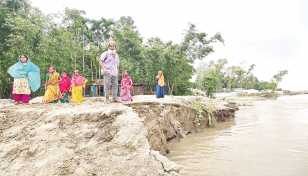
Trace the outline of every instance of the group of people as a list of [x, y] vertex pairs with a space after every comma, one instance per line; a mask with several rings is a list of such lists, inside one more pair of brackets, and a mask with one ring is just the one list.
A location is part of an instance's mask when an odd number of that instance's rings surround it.
[[79, 103], [77, 102], [83, 102], [82, 88], [85, 88], [87, 81], [88, 80], [79, 75], [79, 71], [78, 70], [74, 70], [72, 79], [71, 81], [65, 72], [60, 75], [60, 74], [56, 72], [56, 68], [54, 67], [50, 67], [47, 74], [46, 78], [45, 89], [45, 93], [44, 97], [42, 101], [44, 103], [56, 103], [60, 100], [61, 103], [69, 103], [69, 100], [68, 95], [71, 91], [73, 102]]
[[[133, 101], [130, 91], [133, 87], [133, 82], [126, 70], [123, 73], [119, 74], [119, 62], [120, 64], [119, 56], [116, 52], [117, 47], [115, 42], [112, 41], [108, 43], [108, 51], [104, 52], [99, 59], [99, 63], [101, 67], [101, 73], [104, 79], [104, 91], [106, 99], [105, 103], [120, 102], [117, 100], [118, 84], [118, 78], [122, 76], [120, 97], [122, 101]], [[69, 103], [68, 93], [72, 93], [73, 102], [83, 102], [82, 87], [84, 89], [88, 80], [80, 75], [78, 70], [75, 70], [71, 80], [66, 73], [58, 74], [55, 67], [50, 67], [47, 72], [45, 86], [45, 94], [42, 103], [56, 103], [60, 100], [61, 103]], [[40, 69], [30, 61], [28, 56], [23, 54], [19, 56], [19, 62], [13, 65], [7, 72], [15, 79], [12, 88], [12, 94], [15, 101], [15, 105], [19, 105], [20, 101], [24, 103], [29, 103], [31, 90], [33, 92], [37, 91], [40, 87], [41, 82], [40, 77]], [[163, 73], [159, 71], [156, 77], [156, 98], [163, 98], [165, 93], [165, 81]], [[110, 89], [112, 92], [112, 100], [109, 99]]]

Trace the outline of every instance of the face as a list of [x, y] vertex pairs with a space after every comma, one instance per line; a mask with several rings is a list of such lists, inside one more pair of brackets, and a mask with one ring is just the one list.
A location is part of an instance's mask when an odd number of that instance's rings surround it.
[[116, 48], [115, 44], [111, 43], [112, 44], [109, 44], [108, 48], [111, 50], [115, 50]]
[[53, 67], [50, 67], [49, 69], [49, 73], [53, 73], [55, 71]]
[[161, 76], [163, 74], [160, 72], [158, 72], [158, 75]]
[[20, 59], [22, 63], [26, 63], [27, 61], [27, 60], [26, 56], [22, 55], [21, 57], [20, 55]]
[[66, 74], [62, 74], [62, 77], [65, 78], [66, 76]]
[[124, 72], [123, 75], [124, 77], [127, 76], [127, 72]]
[[79, 75], [79, 71], [77, 70], [75, 70], [74, 73], [77, 77]]

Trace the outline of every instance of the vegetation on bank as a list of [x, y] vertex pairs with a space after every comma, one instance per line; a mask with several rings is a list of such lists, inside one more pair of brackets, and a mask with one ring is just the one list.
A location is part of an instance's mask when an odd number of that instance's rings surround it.
[[[87, 19], [85, 16], [86, 11], [66, 8], [64, 13], [45, 15], [39, 9], [31, 6], [29, 0], [6, 0], [0, 2], [0, 46], [0, 90], [0, 98], [6, 98], [10, 97], [13, 80], [7, 73], [8, 68], [18, 61], [18, 57], [21, 53], [28, 55], [31, 61], [41, 69], [41, 75], [42, 83], [44, 82], [47, 70], [51, 66], [55, 66], [58, 72], [67, 72], [70, 77], [72, 76], [72, 71], [78, 69], [84, 77], [90, 80], [99, 79], [100, 75], [98, 60], [101, 54], [107, 50], [106, 44], [108, 40], [113, 40], [117, 42], [118, 52], [120, 59], [120, 72], [126, 69], [136, 83], [155, 83], [155, 77], [159, 70], [163, 71], [166, 79], [169, 83], [166, 90], [172, 90], [172, 95], [184, 95], [189, 93], [189, 88], [192, 84], [189, 80], [194, 73], [193, 63], [198, 59], [202, 59], [215, 51], [211, 45], [213, 42], [225, 42], [220, 34], [209, 37], [206, 33], [197, 31], [195, 24], [188, 24], [188, 28], [185, 32], [181, 43], [163, 42], [159, 37], [144, 40], [134, 24], [134, 20], [130, 17], [122, 17], [118, 20], [101, 18], [100, 20]], [[31, 95], [34, 96], [43, 95], [44, 90], [43, 88]]]
[[[155, 91], [155, 76], [159, 70], [163, 71], [167, 82], [166, 88], [167, 94], [180, 95], [192, 95], [190, 88], [195, 88], [206, 91], [208, 97], [214, 98], [213, 93], [224, 88], [232, 89], [237, 88], [253, 88], [261, 91], [276, 88], [284, 75], [288, 74], [287, 70], [280, 71], [270, 82], [260, 81], [252, 74], [255, 64], [246, 69], [246, 61], [241, 62], [238, 66], [225, 67], [228, 63], [227, 59], [220, 59], [216, 62], [202, 62], [196, 70], [192, 66], [196, 60], [201, 60], [214, 51], [212, 44], [216, 42], [225, 43], [219, 32], [213, 36], [209, 36], [205, 33], [197, 31], [196, 25], [189, 23], [183, 35], [182, 43], [164, 42], [159, 37], [147, 39], [142, 38], [132, 18], [123, 16], [119, 20], [100, 18], [100, 20], [89, 19], [85, 17], [86, 11], [66, 8], [63, 13], [44, 15], [38, 8], [32, 7], [29, 0], [1, 0], [0, 5], [0, 94], [0, 98], [9, 98], [11, 94], [11, 88], [13, 80], [7, 72], [10, 66], [16, 63], [20, 54], [27, 54], [31, 61], [41, 69], [41, 89], [31, 95], [33, 97], [40, 96], [44, 94], [43, 84], [46, 77], [47, 69], [51, 66], [55, 66], [58, 72], [67, 72], [70, 78], [73, 70], [78, 69], [82, 76], [86, 77], [90, 83], [100, 78], [100, 68], [98, 62], [100, 55], [107, 50], [106, 43], [110, 40], [116, 41], [120, 58], [120, 72], [127, 70], [135, 83], [144, 83], [151, 86]], [[196, 72], [198, 80], [194, 83], [189, 81]]]
[[230, 90], [234, 90], [236, 88], [251, 89], [255, 89], [261, 92], [268, 93], [264, 90], [275, 90], [286, 74], [288, 74], [288, 70], [284, 70], [280, 71], [275, 75], [271, 78], [270, 82], [264, 81], [260, 81], [252, 72], [256, 66], [255, 64], [250, 65], [248, 69], [244, 69], [247, 67], [246, 61], [240, 62], [238, 66], [231, 66], [227, 67], [228, 61], [227, 59], [219, 59], [216, 63], [215, 61], [203, 62], [201, 63], [196, 70], [197, 76], [197, 80], [194, 86], [199, 89], [204, 90], [207, 88], [204, 84], [205, 80], [211, 79], [215, 84], [214, 90], [222, 90], [224, 87]]
[[254, 106], [253, 102], [250, 101], [250, 102], [237, 103], [236, 105], [239, 106]]
[[210, 121], [209, 127], [215, 127], [216, 123], [215, 122], [215, 118], [213, 113], [215, 109], [213, 104], [211, 105], [207, 105], [203, 103], [197, 101], [184, 99], [180, 99], [184, 102], [189, 104], [195, 108], [196, 110], [196, 116], [194, 122], [195, 125], [198, 126], [199, 126], [201, 121], [205, 119], [202, 118], [203, 114], [203, 110], [204, 110], [209, 114], [211, 119], [209, 119]]

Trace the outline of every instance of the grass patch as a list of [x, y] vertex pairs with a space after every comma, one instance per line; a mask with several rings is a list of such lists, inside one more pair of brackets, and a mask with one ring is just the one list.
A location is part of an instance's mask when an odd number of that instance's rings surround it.
[[181, 99], [183, 101], [190, 104], [191, 105], [196, 109], [196, 116], [194, 122], [195, 126], [199, 126], [201, 121], [205, 119], [202, 118], [202, 111], [204, 110], [208, 112], [210, 114], [211, 118], [211, 124], [208, 125], [211, 127], [215, 127], [216, 123], [215, 125], [215, 119], [213, 114], [214, 110], [214, 104], [212, 104], [208, 106], [207, 105], [193, 100], [189, 100]]
[[253, 102], [244, 102], [242, 103], [237, 103], [237, 106], [254, 106]]

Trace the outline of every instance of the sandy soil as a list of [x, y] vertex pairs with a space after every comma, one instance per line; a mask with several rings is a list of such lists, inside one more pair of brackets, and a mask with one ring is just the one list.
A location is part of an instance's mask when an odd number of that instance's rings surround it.
[[103, 103], [104, 98], [85, 98], [85, 102], [81, 103], [55, 104], [34, 104], [42, 101], [39, 96], [26, 105], [19, 105], [15, 106], [13, 100], [0, 100], [0, 175], [101, 175], [178, 175], [180, 169], [175, 163], [170, 161], [164, 156], [168, 151], [167, 140], [175, 138], [179, 140], [189, 133], [196, 133], [207, 127], [209, 122], [208, 114], [204, 113], [204, 117], [200, 126], [195, 125], [196, 110], [182, 101], [181, 99], [190, 99], [214, 105], [215, 109], [215, 116], [217, 121], [226, 121], [234, 116], [235, 107], [229, 103], [202, 97], [177, 97], [167, 96], [163, 99], [157, 99], [153, 96], [134, 96], [134, 102], [117, 103], [107, 104]]

